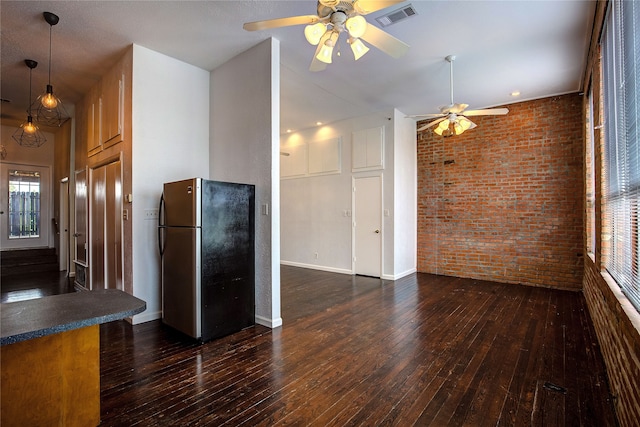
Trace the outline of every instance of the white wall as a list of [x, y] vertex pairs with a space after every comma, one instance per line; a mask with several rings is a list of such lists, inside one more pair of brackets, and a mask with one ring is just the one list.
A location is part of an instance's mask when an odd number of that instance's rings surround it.
[[211, 179], [252, 184], [256, 186], [256, 322], [269, 327], [279, 327], [282, 323], [280, 308], [280, 234], [279, 195], [279, 133], [280, 93], [279, 85], [280, 67], [279, 40], [269, 39], [241, 54], [211, 72], [211, 113], [210, 132], [211, 136], [210, 169]]
[[146, 311], [134, 317], [133, 324], [161, 318], [161, 291], [160, 262], [157, 239], [157, 220], [145, 220], [145, 209], [157, 209], [162, 190], [163, 183], [194, 177], [209, 178], [209, 72], [138, 45], [133, 45], [132, 117], [132, 170], [133, 202], [131, 206], [131, 216], [133, 232], [133, 294], [147, 303]]
[[394, 185], [394, 201], [392, 214], [394, 218], [394, 257], [393, 273], [395, 279], [416, 272], [417, 262], [417, 142], [416, 121], [405, 118], [405, 114], [395, 109], [394, 114], [394, 172], [395, 176]]
[[[388, 114], [378, 113], [354, 119], [350, 119], [287, 135], [281, 136], [281, 150], [285, 152], [292, 151], [290, 147], [335, 138], [342, 138], [342, 171], [338, 174], [281, 179], [281, 251], [283, 264], [343, 273], [352, 275], [352, 218], [343, 214], [352, 209], [352, 177], [376, 176], [383, 175], [383, 209], [389, 212], [389, 216], [383, 216], [383, 254], [382, 277], [386, 279], [395, 279], [415, 271], [416, 262], [415, 247], [415, 231], [412, 240], [407, 237], [416, 229], [415, 186], [416, 145], [415, 121], [405, 119], [403, 113], [390, 110]], [[352, 132], [379, 127], [384, 125], [384, 169], [362, 172], [352, 172]], [[405, 209], [405, 204], [410, 202], [410, 206]], [[412, 125], [414, 132], [410, 133]]]

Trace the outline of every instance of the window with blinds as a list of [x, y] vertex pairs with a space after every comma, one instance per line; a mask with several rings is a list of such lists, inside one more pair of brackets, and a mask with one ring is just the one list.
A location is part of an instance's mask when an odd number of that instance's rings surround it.
[[640, 145], [638, 141], [640, 104], [640, 2], [632, 1], [614, 1], [610, 4], [601, 42], [603, 59], [604, 95], [604, 127], [603, 202], [603, 265], [636, 308], [640, 311], [640, 273], [639, 269], [640, 247], [639, 243], [640, 201]]
[[593, 122], [594, 118], [593, 107], [593, 89], [590, 85], [588, 92], [588, 104], [585, 113], [585, 135], [586, 139], [585, 150], [585, 200], [586, 240], [586, 251], [594, 257], [596, 245], [595, 204], [595, 162], [594, 139], [594, 126], [596, 126]]

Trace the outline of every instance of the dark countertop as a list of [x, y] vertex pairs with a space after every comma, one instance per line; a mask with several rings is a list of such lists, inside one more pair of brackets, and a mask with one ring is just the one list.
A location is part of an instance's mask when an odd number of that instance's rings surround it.
[[49, 296], [35, 299], [0, 304], [0, 345], [5, 345], [66, 331], [122, 319], [140, 313], [146, 309], [145, 302], [122, 291], [113, 289], [82, 291], [72, 293]]

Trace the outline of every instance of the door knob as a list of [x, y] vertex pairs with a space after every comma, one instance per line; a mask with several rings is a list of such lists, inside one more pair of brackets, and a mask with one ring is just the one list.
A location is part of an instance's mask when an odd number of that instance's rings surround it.
[[381, 233], [380, 232], [379, 228], [378, 230], [377, 228], [374, 232], [377, 234]]

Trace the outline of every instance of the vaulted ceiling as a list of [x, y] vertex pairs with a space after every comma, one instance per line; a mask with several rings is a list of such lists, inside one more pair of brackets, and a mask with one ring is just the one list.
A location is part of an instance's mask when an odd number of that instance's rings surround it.
[[[343, 36], [339, 41], [340, 54], [323, 72], [308, 71], [315, 48], [304, 39], [304, 25], [252, 32], [242, 30], [245, 22], [317, 13], [314, 0], [278, 1], [0, 1], [1, 27], [1, 90], [3, 123], [10, 119], [24, 120], [28, 95], [28, 70], [23, 59], [35, 59], [40, 63], [33, 73], [34, 99], [47, 84], [49, 48], [49, 26], [41, 15], [45, 10], [60, 16], [60, 22], [52, 28], [52, 82], [55, 92], [67, 103], [76, 103], [132, 42], [210, 71], [270, 36], [281, 41], [281, 130], [310, 128], [319, 120], [326, 123], [396, 108], [408, 115], [435, 112], [450, 101], [449, 66], [443, 57], [456, 54], [454, 73], [455, 101], [469, 104], [471, 108], [481, 108], [578, 91], [581, 87], [596, 1], [577, 0], [467, 1], [406, 1], [367, 16], [368, 23], [379, 26], [375, 18], [410, 4], [417, 14], [383, 29], [411, 46], [406, 56], [395, 59], [374, 48], [356, 62]], [[521, 93], [516, 98], [510, 94], [515, 90]]]

